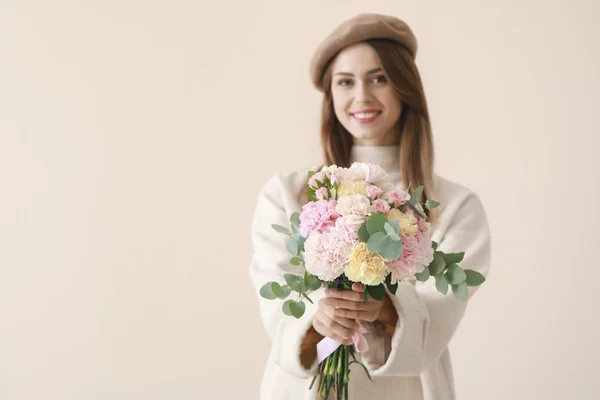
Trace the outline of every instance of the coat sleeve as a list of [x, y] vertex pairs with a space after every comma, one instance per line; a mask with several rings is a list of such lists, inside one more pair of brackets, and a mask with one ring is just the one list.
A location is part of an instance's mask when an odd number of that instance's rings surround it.
[[[426, 282], [415, 285], [400, 283], [395, 295], [390, 296], [399, 316], [395, 331], [391, 338], [379, 341], [379, 345], [373, 352], [380, 351], [381, 357], [372, 356], [365, 360], [373, 376], [417, 376], [426, 371], [441, 355], [447, 347], [463, 316], [468, 303], [479, 287], [468, 287], [469, 295], [467, 301], [461, 301], [455, 298], [451, 289], [444, 295], [435, 289], [435, 279], [431, 278]], [[464, 260], [459, 264], [463, 269], [473, 269], [487, 276], [490, 267], [491, 255], [490, 234], [487, 218], [479, 197], [471, 191], [459, 203], [444, 234], [438, 243], [438, 250], [446, 253], [465, 252]]]
[[[261, 320], [271, 341], [274, 362], [289, 372], [299, 377], [306, 378], [313, 375], [317, 366], [316, 359], [310, 369], [303, 368], [300, 359], [300, 354], [302, 342], [311, 324], [318, 307], [318, 301], [325, 295], [323, 287], [308, 294], [315, 304], [312, 304], [305, 299], [306, 309], [304, 315], [299, 319], [285, 315], [282, 311], [283, 300], [268, 300], [261, 297], [259, 291], [264, 284], [270, 281], [276, 281], [283, 285], [285, 281], [283, 277], [284, 273], [292, 273], [300, 275], [303, 271], [298, 267], [292, 266], [289, 261], [290, 256], [285, 246], [285, 236], [272, 228], [270, 224], [278, 224], [289, 228], [289, 216], [294, 211], [286, 210], [284, 200], [290, 197], [289, 188], [284, 185], [285, 179], [280, 176], [274, 176], [264, 185], [259, 194], [252, 222], [251, 233], [253, 252], [250, 268], [250, 275], [259, 304]], [[295, 299], [296, 293], [292, 292], [288, 298]]]

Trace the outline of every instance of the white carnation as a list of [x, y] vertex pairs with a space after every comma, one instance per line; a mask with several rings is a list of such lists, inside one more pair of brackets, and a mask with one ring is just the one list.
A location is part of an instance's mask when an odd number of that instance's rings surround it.
[[336, 206], [336, 210], [340, 215], [344, 217], [346, 224], [353, 226], [362, 225], [370, 214], [375, 211], [375, 207], [372, 205], [370, 200], [367, 196], [359, 194], [340, 197]]

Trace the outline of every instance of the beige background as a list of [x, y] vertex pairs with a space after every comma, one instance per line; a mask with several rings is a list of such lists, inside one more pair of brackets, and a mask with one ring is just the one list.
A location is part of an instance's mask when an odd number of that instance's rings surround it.
[[485, 204], [493, 234], [493, 266], [489, 280], [474, 299], [451, 344], [459, 399], [596, 399], [600, 396], [598, 299], [593, 293], [600, 281], [600, 267], [597, 254], [600, 190], [599, 140], [600, 82], [600, 4], [596, 1], [369, 1], [300, 1], [29, 1], [0, 1], [0, 399], [255, 399], [269, 344], [259, 320], [255, 294], [248, 277], [250, 220], [259, 188], [272, 173], [308, 167], [319, 160], [317, 133], [320, 97], [307, 80], [308, 59], [321, 39], [343, 19], [368, 10], [405, 17], [419, 38], [418, 62], [430, 105], [437, 153], [437, 173], [475, 189]]

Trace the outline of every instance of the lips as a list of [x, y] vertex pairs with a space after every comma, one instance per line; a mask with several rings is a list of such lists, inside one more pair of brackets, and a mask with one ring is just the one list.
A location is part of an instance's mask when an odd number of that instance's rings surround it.
[[368, 123], [374, 121], [381, 113], [381, 111], [377, 110], [363, 110], [353, 113], [351, 113], [352, 116], [357, 122], [362, 123]]

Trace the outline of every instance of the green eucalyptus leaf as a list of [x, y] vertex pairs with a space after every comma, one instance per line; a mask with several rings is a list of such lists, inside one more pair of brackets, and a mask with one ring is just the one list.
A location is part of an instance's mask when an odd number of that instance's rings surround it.
[[424, 187], [425, 186], [420, 186], [417, 188], [412, 192], [410, 201], [412, 205], [419, 203], [421, 198]]
[[300, 214], [297, 212], [295, 212], [291, 214], [290, 218], [290, 222], [292, 226], [298, 228], [300, 223], [299, 218]]
[[386, 236], [381, 245], [382, 249], [378, 252], [383, 258], [390, 261], [395, 260], [400, 257], [403, 251], [403, 246], [402, 241], [396, 241], [392, 240], [389, 236]]
[[316, 171], [309, 171], [307, 174], [307, 180], [309, 180], [312, 176], [316, 174]]
[[466, 281], [467, 277], [464, 270], [456, 264], [450, 264], [447, 269], [444, 275], [445, 275], [449, 283], [455, 285]]
[[468, 297], [468, 287], [466, 282], [463, 282], [456, 285], [452, 285], [453, 293], [454, 295], [457, 299], [462, 301], [466, 301]]
[[306, 238], [301, 235], [299, 233], [295, 235], [296, 237], [297, 242], [298, 246], [298, 254], [303, 251], [304, 251], [304, 244], [306, 240]]
[[366, 291], [366, 287], [363, 293], [363, 303], [366, 303], [368, 299], [369, 293], [367, 289]]
[[277, 297], [281, 299], [285, 299], [292, 291], [292, 290], [291, 286], [287, 285], [283, 285], [285, 286], [281, 286], [281, 292], [276, 292]]
[[296, 318], [301, 318], [305, 311], [306, 306], [303, 302], [292, 300], [289, 300], [285, 301], [282, 307], [284, 314], [291, 316], [293, 316]]
[[468, 286], [478, 286], [485, 282], [486, 278], [480, 273], [474, 270], [465, 270], [466, 278], [466, 282]]
[[369, 251], [373, 253], [379, 253], [383, 248], [385, 240], [388, 238], [385, 233], [382, 232], [378, 232], [374, 234], [368, 239], [367, 246]]
[[385, 231], [390, 238], [391, 239], [394, 241], [400, 241], [401, 239], [397, 232], [394, 229], [390, 224], [391, 223], [386, 222], [384, 225], [384, 227]]
[[291, 287], [293, 291], [300, 293], [306, 292], [308, 288], [306, 284], [305, 285], [304, 277], [296, 276], [298, 275], [288, 274], [284, 274], [284, 277], [286, 281]]
[[430, 277], [430, 272], [428, 267], [427, 267], [420, 273], [416, 273], [415, 276], [417, 280], [423, 282], [427, 281]]
[[447, 254], [442, 252], [438, 252], [441, 254], [445, 261], [447, 265], [452, 264], [457, 264], [459, 263], [463, 260], [465, 252], [457, 253], [449, 253]]
[[379, 232], [384, 232], [384, 226], [387, 221], [387, 216], [383, 214], [377, 213], [373, 213], [368, 219], [366, 224], [368, 232], [372, 235]]
[[293, 235], [289, 237], [285, 240], [285, 244], [288, 251], [292, 256], [298, 256], [299, 252], [298, 247], [298, 242], [296, 236], [297, 235]]
[[438, 244], [437, 242], [433, 241], [432, 242], [432, 248], [435, 250], [433, 251], [437, 250]]
[[439, 206], [441, 204], [437, 201], [433, 200], [427, 200], [425, 204], [426, 208], [429, 210], [431, 210]]
[[385, 294], [386, 294], [384, 285], [382, 284], [378, 284], [380, 285], [374, 286], [365, 285], [365, 289], [369, 292], [369, 295], [379, 301], [383, 301], [385, 298]]
[[262, 297], [268, 299], [272, 300], [277, 298], [277, 294], [276, 296], [275, 291], [276, 289], [273, 289], [277, 287], [281, 290], [281, 286], [276, 282], [270, 281], [272, 282], [268, 282], [262, 286], [259, 292]]
[[361, 241], [362, 242], [367, 243], [370, 237], [370, 235], [367, 229], [366, 224], [364, 224], [359, 228], [357, 233], [359, 238]]
[[288, 274], [284, 274], [284, 278], [289, 285], [292, 286], [296, 284], [301, 282], [304, 278], [300, 276], [292, 274], [286, 273]]
[[435, 285], [437, 290], [445, 295], [446, 294], [447, 294], [449, 288], [449, 284], [444, 274], [440, 274], [435, 277], [436, 283], [435, 281]]
[[399, 219], [395, 219], [389, 222], [389, 223], [397, 235], [400, 235], [400, 221]]
[[290, 235], [292, 234], [288, 229], [280, 225], [276, 224], [272, 224], [271, 227], [278, 232], [283, 234]]
[[291, 258], [290, 259], [290, 263], [295, 266], [301, 265], [303, 261], [301, 257], [295, 256]]
[[322, 285], [322, 281], [318, 279], [319, 278], [313, 275], [308, 275], [306, 280], [306, 284], [309, 290], [314, 290], [312, 291], [319, 289]]
[[446, 264], [443, 258], [438, 252], [434, 253], [434, 258], [432, 262], [428, 266], [430, 274], [433, 276], [436, 276], [440, 274], [445, 268]]

